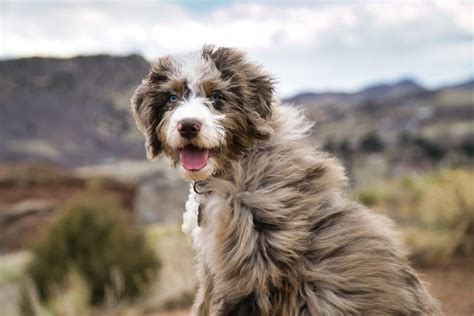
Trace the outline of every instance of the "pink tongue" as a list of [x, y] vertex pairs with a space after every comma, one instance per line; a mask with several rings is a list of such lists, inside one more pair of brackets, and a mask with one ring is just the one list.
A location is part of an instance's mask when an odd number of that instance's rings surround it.
[[201, 149], [195, 146], [191, 145], [187, 145], [181, 150], [180, 155], [180, 160], [183, 167], [188, 170], [199, 170], [203, 168], [207, 164], [209, 151], [206, 149]]

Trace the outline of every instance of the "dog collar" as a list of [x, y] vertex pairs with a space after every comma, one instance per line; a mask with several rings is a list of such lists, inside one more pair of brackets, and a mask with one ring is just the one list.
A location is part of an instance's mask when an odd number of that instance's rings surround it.
[[203, 187], [207, 184], [207, 181], [197, 181], [193, 182], [193, 189], [196, 194], [202, 194], [207, 193], [202, 191]]
[[[195, 181], [193, 184], [193, 189], [196, 194], [205, 194], [201, 189], [205, 186], [207, 182], [205, 181]], [[202, 216], [202, 204], [200, 201], [198, 207], [197, 222], [197, 226], [199, 227], [201, 226]]]

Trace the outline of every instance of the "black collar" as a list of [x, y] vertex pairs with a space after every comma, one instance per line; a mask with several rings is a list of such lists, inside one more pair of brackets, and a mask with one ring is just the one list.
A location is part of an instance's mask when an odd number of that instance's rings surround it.
[[[201, 188], [202, 189], [207, 183], [206, 181], [196, 181], [194, 182], [193, 183], [193, 189], [196, 194], [204, 194], [207, 192], [202, 192]], [[202, 205], [200, 202], [198, 206], [197, 223], [198, 227], [202, 226], [201, 225], [202, 217]]]
[[197, 181], [193, 182], [193, 189], [196, 194], [203, 194], [206, 193], [201, 190], [207, 183], [207, 181]]

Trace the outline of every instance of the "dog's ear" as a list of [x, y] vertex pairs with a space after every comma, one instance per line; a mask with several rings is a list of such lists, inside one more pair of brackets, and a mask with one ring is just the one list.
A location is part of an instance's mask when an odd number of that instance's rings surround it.
[[211, 58], [224, 79], [234, 81], [239, 89], [237, 93], [249, 105], [246, 111], [247, 117], [251, 126], [250, 131], [256, 139], [268, 139], [273, 131], [266, 121], [271, 115], [273, 111], [274, 93], [274, 79], [257, 65], [248, 61], [245, 54], [236, 49], [224, 47], [216, 48], [213, 46], [205, 46], [203, 50], [203, 55]]
[[157, 128], [159, 121], [159, 113], [157, 113], [156, 107], [153, 107], [154, 99], [152, 95], [150, 95], [150, 89], [149, 81], [150, 75], [148, 75], [137, 88], [131, 99], [131, 104], [132, 112], [139, 130], [143, 133], [146, 139], [145, 145], [147, 158], [151, 160], [157, 157], [162, 151], [162, 145], [158, 138], [157, 132]]
[[247, 64], [247, 69], [246, 73], [248, 80], [249, 87], [252, 93], [252, 102], [257, 110], [257, 111], [262, 118], [266, 119], [271, 116], [273, 110], [274, 94], [274, 79], [268, 74], [263, 71], [259, 66], [252, 64]]
[[272, 77], [264, 72], [260, 67], [254, 64], [246, 63], [246, 70], [247, 82], [250, 92], [250, 103], [259, 115], [257, 116], [251, 114], [248, 119], [252, 121], [252, 127], [251, 131], [254, 137], [258, 139], [268, 139], [273, 134], [273, 130], [267, 121], [272, 115], [274, 105], [274, 81]]
[[153, 159], [159, 156], [163, 150], [163, 146], [158, 136], [158, 128], [165, 112], [164, 105], [168, 96], [160, 91], [160, 86], [167, 81], [172, 70], [172, 56], [163, 56], [156, 62], [151, 65], [150, 71], [137, 88], [131, 99], [132, 112], [138, 127], [145, 136], [146, 140], [145, 146], [148, 159]]

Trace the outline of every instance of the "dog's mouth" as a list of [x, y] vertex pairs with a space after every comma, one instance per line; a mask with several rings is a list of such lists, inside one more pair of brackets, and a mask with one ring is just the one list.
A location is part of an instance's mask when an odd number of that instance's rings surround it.
[[179, 156], [180, 162], [184, 169], [191, 171], [198, 171], [204, 168], [208, 164], [210, 150], [205, 148], [200, 148], [192, 144], [188, 144], [179, 150]]

